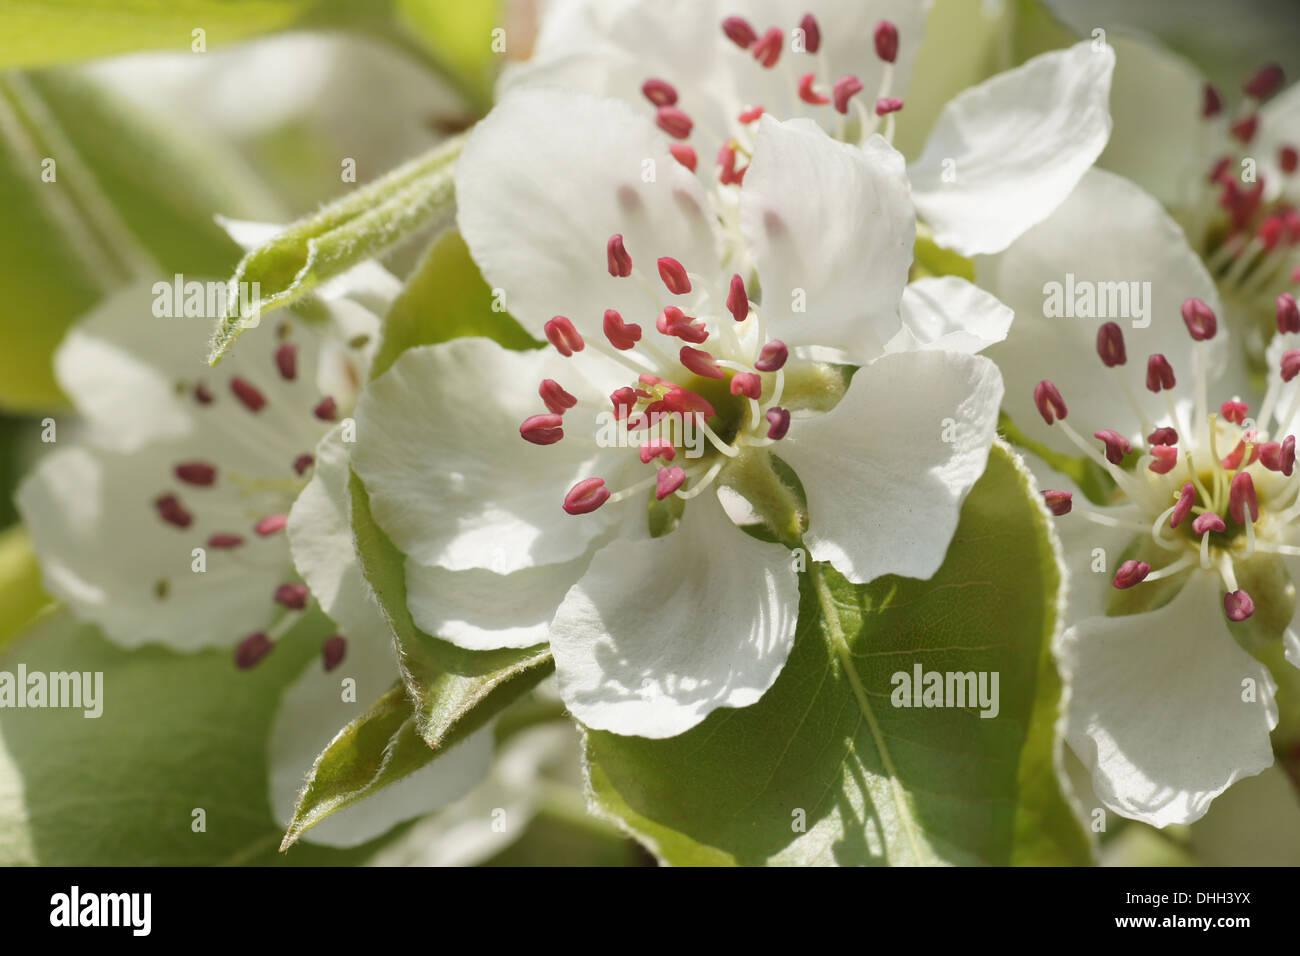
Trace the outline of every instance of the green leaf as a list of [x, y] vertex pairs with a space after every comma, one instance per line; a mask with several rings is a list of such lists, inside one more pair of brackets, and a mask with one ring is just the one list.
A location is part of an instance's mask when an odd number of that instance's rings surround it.
[[0, 649], [27, 628], [35, 618], [52, 605], [52, 600], [43, 589], [40, 568], [32, 551], [27, 533], [21, 526], [16, 525], [0, 532]]
[[[994, 447], [986, 473], [969, 495], [945, 564], [929, 582], [888, 576], [865, 586], [853, 586], [827, 566], [813, 565], [803, 580], [798, 634], [790, 659], [774, 687], [752, 708], [716, 711], [700, 727], [673, 739], [651, 740], [590, 731], [586, 748], [595, 808], [617, 819], [664, 861], [675, 864], [1008, 864], [1022, 855], [1016, 840], [1027, 816], [1055, 835], [1057, 859], [1084, 862], [1078, 826], [1056, 787], [1052, 748], [1043, 741], [1041, 717], [1055, 714], [1057, 690], [1038, 676], [1046, 648], [1058, 626], [1057, 601], [1061, 580], [1048, 518], [1022, 465], [1004, 445]], [[976, 707], [919, 709], [892, 707], [893, 675], [916, 665], [927, 671], [998, 672], [1000, 709], [996, 718], [981, 718]]]
[[1071, 456], [1055, 451], [1044, 444], [1027, 437], [1004, 411], [999, 413], [998, 434], [1010, 444], [1030, 452], [1054, 469], [1069, 477], [1094, 504], [1109, 504], [1115, 491], [1115, 482], [1106, 471], [1086, 456]]
[[[496, 0], [476, 0], [472, 4], [459, 0], [397, 0], [396, 11], [399, 23], [411, 30], [442, 76], [464, 95], [472, 107], [484, 113], [491, 107], [494, 83], [501, 54], [492, 50], [492, 30], [506, 25], [501, 21], [501, 3]], [[508, 46], [512, 38], [507, 34], [504, 38]]]
[[436, 755], [419, 734], [413, 706], [402, 683], [398, 682], [364, 713], [345, 726], [318, 757], [294, 812], [294, 818], [280, 846], [281, 852], [295, 843], [304, 832], [332, 813], [352, 804], [419, 769], [434, 759]]
[[372, 365], [372, 378], [376, 378], [390, 367], [404, 351], [415, 346], [439, 343], [463, 336], [482, 336], [492, 339], [505, 348], [524, 350], [540, 346], [507, 312], [492, 310], [493, 295], [458, 232], [448, 230], [431, 245], [421, 263], [391, 307], [383, 325], [383, 340]]
[[519, 650], [467, 651], [423, 633], [416, 626], [406, 604], [405, 558], [373, 520], [365, 487], [355, 473], [351, 480], [354, 538], [363, 574], [374, 592], [382, 614], [398, 647], [399, 667], [408, 693], [414, 702], [417, 731], [432, 750], [442, 751], [475, 731], [532, 688], [555, 669], [547, 644]]
[[[282, 836], [268, 801], [267, 741], [280, 697], [304, 666], [317, 666], [320, 642], [332, 626], [318, 612], [310, 612], [253, 671], [238, 671], [228, 650], [181, 655], [156, 646], [127, 651], [110, 644], [91, 627], [59, 612], [7, 648], [0, 658], [0, 670], [102, 672], [102, 716], [88, 719], [81, 709], [0, 708], [0, 864], [86, 865], [345, 864], [362, 862], [387, 841], [384, 837], [348, 851], [301, 844], [288, 854], [276, 853]], [[206, 831], [194, 832], [196, 809], [204, 810]]]
[[267, 243], [249, 252], [238, 265], [231, 282], [259, 284], [259, 300], [247, 316], [236, 310], [219, 321], [209, 355], [209, 364], [215, 364], [245, 328], [256, 324], [262, 314], [296, 302], [324, 282], [369, 259], [386, 252], [417, 233], [449, 225], [454, 217], [454, 185], [452, 173], [464, 139], [459, 137], [447, 141], [423, 155], [331, 203], [315, 213], [291, 225]]

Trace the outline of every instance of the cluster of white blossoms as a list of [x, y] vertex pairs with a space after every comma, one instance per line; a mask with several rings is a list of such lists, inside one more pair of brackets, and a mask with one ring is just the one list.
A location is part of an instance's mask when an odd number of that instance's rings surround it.
[[[685, 733], [719, 708], [751, 706], [777, 681], [796, 638], [801, 571], [823, 561], [857, 585], [891, 574], [928, 580], [942, 565], [968, 492], [984, 472], [1001, 411], [1046, 454], [1084, 454], [1113, 482], [1112, 499], [1092, 504], [1067, 477], [1039, 466], [1070, 572], [1068, 626], [1056, 644], [1068, 695], [1065, 734], [1107, 807], [1157, 825], [1194, 821], [1231, 782], [1271, 765], [1275, 683], [1233, 629], [1261, 628], [1300, 666], [1294, 583], [1300, 557], [1300, 476], [1294, 473], [1300, 408], [1300, 313], [1289, 294], [1278, 296], [1267, 393], [1257, 405], [1226, 351], [1219, 285], [1252, 292], [1289, 275], [1300, 240], [1300, 220], [1275, 182], [1291, 189], [1297, 151], [1278, 144], [1276, 172], [1243, 188], [1225, 151], [1206, 185], [1232, 227], [1184, 229], [1136, 184], [1092, 167], [1109, 140], [1113, 49], [1094, 39], [1042, 55], [960, 94], [941, 111], [922, 153], [910, 162], [892, 145], [928, 5], [916, 2], [558, 0], [548, 6], [532, 59], [505, 71], [496, 108], [471, 131], [455, 167], [457, 226], [493, 293], [539, 345], [519, 352], [478, 337], [410, 348], [372, 382], [368, 370], [397, 281], [372, 263], [324, 292], [328, 326], [287, 319], [250, 333], [219, 367], [195, 369], [205, 328], [143, 322], [138, 292], [113, 301], [74, 331], [59, 353], [60, 379], [89, 424], [90, 447], [55, 451], [29, 477], [19, 498], [51, 591], [119, 643], [230, 648], [239, 667], [253, 667], [314, 601], [340, 629], [286, 700], [272, 745], [274, 802], [283, 817], [315, 755], [350, 715], [333, 706], [340, 671], [365, 675], [364, 706], [397, 676], [389, 634], [353, 554], [351, 475], [363, 483], [375, 522], [405, 556], [406, 602], [418, 628], [471, 652], [549, 644], [566, 709], [586, 727], [658, 739]], [[338, 843], [355, 843], [457, 796], [487, 768], [489, 742], [483, 732], [380, 797], [381, 812], [334, 818]], [[1047, 317], [1043, 284], [1065, 279], [1150, 282], [1148, 324]], [[1246, 147], [1269, 128], [1262, 105], [1282, 83], [1267, 69], [1251, 79], [1227, 134]], [[917, 232], [974, 261], [975, 278], [910, 278]], [[1206, 92], [1206, 117], [1221, 113], [1222, 99]]]

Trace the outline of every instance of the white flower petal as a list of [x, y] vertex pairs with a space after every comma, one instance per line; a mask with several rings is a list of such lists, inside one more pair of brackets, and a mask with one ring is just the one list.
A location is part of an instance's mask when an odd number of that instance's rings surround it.
[[898, 307], [911, 265], [915, 228], [903, 158], [880, 137], [873, 137], [862, 149], [836, 142], [807, 120], [779, 123], [765, 116], [761, 121], [754, 160], [741, 193], [740, 228], [758, 269], [763, 297], [762, 308], [770, 333], [791, 346], [814, 345], [838, 348], [861, 364], [879, 355], [900, 326]]
[[[716, 295], [724, 295], [714, 217], [700, 182], [669, 154], [667, 137], [624, 102], [547, 89], [525, 89], [508, 94], [470, 136], [456, 169], [459, 228], [489, 284], [504, 292], [506, 308], [539, 338], [544, 324], [555, 315], [567, 315], [585, 336], [599, 336], [604, 310], [617, 309], [627, 321], [653, 327], [656, 315], [673, 298], [658, 279], [656, 259], [674, 256]], [[624, 235], [625, 246], [645, 282], [609, 275], [605, 247], [613, 234]]]
[[614, 378], [597, 388], [579, 375], [603, 368], [589, 350], [567, 361], [552, 350], [513, 353], [486, 339], [468, 338], [410, 350], [368, 388], [359, 405], [353, 466], [367, 486], [375, 519], [399, 548], [417, 563], [455, 570], [486, 569], [502, 575], [544, 563], [567, 562], [586, 552], [593, 541], [619, 522], [624, 510], [612, 505], [578, 518], [562, 511], [563, 497], [578, 480], [600, 475], [616, 490], [620, 472], [602, 472], [598, 463], [617, 468], [640, 463], [628, 450], [596, 447], [594, 413], [579, 406], [565, 413], [566, 438], [547, 447], [530, 444], [519, 435], [519, 426], [528, 416], [546, 412], [537, 390], [541, 380], [552, 377], [579, 399], [608, 406]]
[[889, 573], [927, 579], [942, 565], [966, 495], [985, 470], [1003, 388], [997, 368], [986, 358], [939, 351], [888, 354], [858, 371], [840, 404], [824, 415], [795, 421], [774, 452], [793, 467], [807, 493], [810, 526], [805, 537], [814, 559], [831, 562], [846, 578], [859, 584]]
[[597, 553], [588, 571], [568, 593], [552, 624], [552, 644], [562, 696], [573, 715], [590, 727], [652, 738], [672, 737], [694, 727], [718, 707], [745, 707], [757, 701], [776, 679], [793, 645], [798, 605], [798, 585], [789, 550], [756, 540], [734, 526], [712, 494], [687, 502], [685, 517], [676, 530], [661, 538], [639, 542], [619, 539]]
[[[1123, 178], [1095, 169], [1086, 174], [1070, 197], [1047, 219], [998, 256], [977, 260], [978, 283], [1015, 311], [1016, 318], [1007, 339], [986, 352], [1002, 368], [1007, 390], [1005, 408], [1026, 436], [1072, 456], [1079, 452], [1057, 429], [1046, 425], [1033, 403], [1033, 387], [1044, 378], [1058, 384], [1069, 410], [1069, 423], [1086, 438], [1102, 427], [1135, 434], [1140, 426], [1120, 384], [1122, 379], [1150, 419], [1164, 414], [1164, 401], [1145, 390], [1146, 358], [1155, 352], [1167, 356], [1179, 381], [1177, 395], [1192, 394], [1194, 344], [1179, 314], [1184, 299], [1201, 298], [1220, 315], [1217, 338], [1208, 343], [1211, 373], [1223, 362], [1229, 332], [1213, 281], [1177, 225], [1154, 198]], [[1108, 318], [1119, 323], [1125, 337], [1128, 363], [1108, 370], [1096, 354], [1097, 330]], [[1097, 304], [1092, 317], [1046, 314], [1069, 297], [1078, 303], [1085, 291]]]
[[1111, 127], [1107, 104], [1115, 55], [1109, 45], [1094, 51], [1091, 39], [1064, 50], [1048, 52], [956, 96], [941, 113], [922, 154], [910, 170], [917, 210], [933, 230], [936, 243], [966, 255], [999, 252], [1044, 218], [1063, 201], [1105, 147]]
[[902, 329], [885, 345], [888, 352], [927, 350], [939, 350], [975, 354], [1007, 337], [1015, 313], [993, 296], [958, 276], [921, 278], [909, 284], [904, 291], [901, 304]]
[[[1093, 617], [1065, 631], [1056, 649], [1069, 695], [1066, 732], [1069, 745], [1092, 770], [1094, 790], [1106, 806], [1123, 815], [1158, 827], [1189, 823], [1203, 816], [1213, 799], [1236, 780], [1256, 774], [1274, 763], [1268, 734], [1278, 720], [1273, 681], [1266, 668], [1238, 646], [1223, 615], [1220, 584], [1211, 572], [1196, 572], [1172, 603], [1156, 611], [1123, 617]], [[1243, 702], [1243, 681], [1253, 680], [1258, 700]]]
[[[378, 632], [348, 638], [346, 656], [335, 669], [326, 673], [318, 658], [311, 661], [285, 694], [276, 715], [269, 744], [270, 798], [277, 820], [287, 828], [307, 776], [319, 754], [346, 724], [361, 714], [399, 679], [395, 653], [385, 634]], [[334, 813], [305, 833], [305, 841], [340, 847], [354, 846], [383, 834], [402, 821], [431, 812], [462, 797], [486, 775], [492, 761], [492, 727], [479, 730], [423, 768], [355, 804]], [[343, 700], [342, 683], [346, 678], [355, 681], [355, 703]]]

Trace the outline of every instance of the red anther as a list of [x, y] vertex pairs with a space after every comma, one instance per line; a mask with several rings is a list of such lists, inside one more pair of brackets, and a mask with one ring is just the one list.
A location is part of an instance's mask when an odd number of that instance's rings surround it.
[[309, 454], [301, 454], [294, 460], [293, 469], [300, 477], [310, 467], [314, 464], [314, 457]]
[[1288, 145], [1283, 145], [1279, 150], [1279, 164], [1283, 172], [1287, 174], [1294, 173], [1300, 163], [1300, 154], [1295, 147]]
[[807, 13], [800, 19], [800, 26], [804, 34], [804, 50], [811, 55], [817, 53], [820, 47], [821, 37], [819, 25], [816, 19], [811, 13]]
[[756, 121], [764, 114], [764, 107], [760, 105], [754, 105], [742, 111], [738, 116], [738, 121], [743, 125], [747, 125]]
[[1103, 324], [1098, 330], [1096, 343], [1097, 353], [1106, 367], [1123, 366], [1127, 361], [1125, 345], [1122, 331], [1119, 325], [1113, 321]]
[[701, 376], [714, 379], [725, 379], [725, 374], [715, 359], [709, 352], [693, 348], [689, 346], [682, 346], [679, 353], [679, 359], [682, 365], [692, 372]]
[[1245, 590], [1238, 590], [1225, 593], [1223, 602], [1226, 618], [1235, 623], [1246, 620], [1254, 613], [1255, 607], [1253, 600]]
[[1176, 383], [1173, 369], [1164, 355], [1157, 353], [1149, 357], [1146, 381], [1146, 387], [1154, 393], [1158, 393], [1163, 389], [1172, 389]]
[[1265, 218], [1258, 228], [1257, 237], [1267, 252], [1273, 250], [1283, 238], [1285, 228], [1283, 218], [1279, 215], [1272, 215]]
[[780, 340], [771, 340], [762, 347], [758, 360], [754, 362], [754, 368], [760, 372], [773, 372], [782, 368], [787, 362], [789, 355], [788, 347]]
[[1179, 500], [1175, 505], [1170, 518], [1170, 528], [1177, 528], [1190, 513], [1195, 501], [1195, 489], [1193, 483], [1189, 482], [1181, 488]]
[[265, 633], [257, 632], [246, 636], [237, 646], [234, 659], [237, 667], [242, 670], [248, 670], [261, 661], [273, 649], [273, 644]]
[[813, 105], [823, 105], [830, 102], [830, 98], [817, 92], [812, 88], [817, 76], [811, 72], [802, 75], [798, 81], [798, 96], [804, 102]]
[[1248, 507], [1251, 522], [1258, 521], [1258, 505], [1256, 493], [1251, 475], [1247, 472], [1240, 472], [1233, 477], [1230, 486], [1230, 492], [1229, 515], [1236, 524], [1246, 524], [1245, 514]]
[[895, 62], [898, 50], [899, 38], [897, 27], [891, 21], [883, 20], [876, 25], [874, 33], [874, 41], [876, 53], [883, 61], [891, 63]]
[[1189, 298], [1181, 305], [1181, 313], [1189, 332], [1195, 341], [1205, 341], [1213, 338], [1217, 331], [1217, 318], [1212, 309], [1203, 301], [1197, 298]]
[[235, 376], [230, 382], [230, 387], [232, 391], [242, 404], [250, 411], [255, 413], [261, 410], [266, 404], [266, 398], [258, 389], [243, 379]]
[[835, 109], [842, 114], [847, 114], [849, 99], [863, 89], [863, 84], [857, 77], [851, 74], [847, 74], [835, 82], [832, 92], [832, 97]]
[[753, 48], [753, 57], [765, 68], [770, 69], [774, 67], [779, 59], [783, 44], [783, 33], [779, 28], [771, 27], [761, 36]]
[[1117, 465], [1121, 463], [1124, 456], [1132, 451], [1131, 443], [1116, 431], [1109, 429], [1103, 429], [1094, 433], [1094, 437], [1104, 443], [1106, 457], [1109, 462]]
[[1072, 509], [1072, 492], [1057, 490], [1046, 490], [1041, 492], [1046, 506], [1052, 515], [1060, 517], [1069, 514]]
[[1255, 432], [1247, 432], [1247, 436], [1252, 440], [1248, 441], [1244, 439], [1238, 442], [1233, 451], [1221, 460], [1220, 464], [1226, 470], [1235, 470], [1242, 466], [1242, 462], [1245, 455], [1247, 445], [1250, 444], [1252, 449], [1250, 459], [1246, 464], [1252, 464], [1259, 459], [1260, 453], [1259, 446], [1253, 442]]
[[616, 310], [608, 309], [604, 313], [603, 327], [604, 333], [613, 347], [618, 350], [631, 350], [641, 338], [642, 334], [641, 326], [635, 324], [625, 323], [620, 314]]
[[268, 536], [284, 529], [287, 524], [288, 518], [288, 514], [276, 514], [264, 517], [255, 524], [254, 529], [259, 536]]
[[577, 482], [564, 497], [563, 510], [570, 515], [577, 515], [586, 514], [596, 510], [606, 502], [611, 495], [602, 478], [594, 477]]
[[1211, 532], [1222, 532], [1226, 530], [1226, 524], [1220, 516], [1213, 512], [1204, 512], [1193, 520], [1192, 527], [1194, 534], [1199, 537]]
[[730, 283], [728, 295], [726, 301], [726, 307], [736, 322], [743, 322], [749, 315], [749, 302], [744, 282], [739, 274], [733, 274]]
[[1294, 296], [1290, 293], [1282, 293], [1276, 297], [1276, 309], [1277, 329], [1279, 333], [1291, 333], [1300, 332], [1300, 309]]
[[319, 402], [313, 410], [314, 416], [323, 421], [334, 421], [337, 417], [337, 405], [334, 399], [330, 396], [326, 396]]
[[681, 295], [691, 292], [692, 286], [689, 277], [683, 265], [677, 260], [671, 257], [660, 257], [658, 261], [658, 271], [667, 289], [674, 295]]
[[1147, 562], [1134, 560], [1124, 561], [1118, 570], [1113, 580], [1113, 586], [1118, 589], [1129, 589], [1142, 581], [1150, 574], [1151, 568]]
[[194, 389], [194, 397], [199, 404], [205, 405], [209, 404], [213, 401], [213, 397], [211, 393], [203, 383], [197, 383]]
[[665, 438], [657, 438], [643, 444], [638, 448], [639, 457], [642, 463], [647, 463], [656, 458], [661, 458], [670, 462], [675, 458], [676, 450], [671, 441]]
[[168, 494], [155, 500], [154, 504], [160, 516], [165, 522], [180, 528], [186, 528], [193, 522], [193, 515], [184, 507], [175, 495]]
[[549, 445], [560, 441], [564, 436], [562, 415], [555, 413], [532, 415], [521, 424], [519, 431], [521, 435], [526, 441], [538, 445]]
[[1281, 464], [1282, 446], [1280, 442], [1270, 441], [1259, 445], [1257, 449], [1259, 462], [1270, 471], [1281, 472]]
[[1177, 465], [1178, 452], [1175, 447], [1167, 446], [1155, 446], [1150, 449], [1153, 459], [1148, 466], [1149, 470], [1157, 474], [1167, 474]]
[[1289, 382], [1297, 376], [1300, 372], [1300, 349], [1292, 349], [1285, 352], [1282, 356], [1280, 362], [1280, 371], [1281, 377], [1284, 382]]
[[231, 549], [242, 545], [244, 539], [242, 536], [233, 534], [216, 534], [209, 537], [207, 543], [207, 547], [222, 550]]
[[1294, 470], [1296, 455], [1296, 440], [1294, 436], [1288, 435], [1283, 440], [1281, 444], [1280, 469], [1284, 476], [1290, 477]]
[[1177, 444], [1178, 436], [1175, 428], [1167, 427], [1157, 427], [1147, 438], [1149, 445], [1159, 445], [1172, 446]]
[[702, 414], [707, 418], [713, 417], [716, 413], [715, 409], [706, 399], [691, 391], [675, 385], [672, 390], [659, 401], [647, 407], [647, 412], [654, 414], [665, 412], [675, 412], [681, 414]]
[[902, 99], [890, 97], [877, 98], [874, 109], [877, 116], [883, 116], [902, 109], [904, 104]]
[[275, 363], [283, 379], [292, 381], [296, 378], [297, 362], [296, 364], [297, 348], [293, 343], [284, 343], [277, 348], [274, 357]]
[[626, 277], [631, 274], [633, 267], [633, 262], [625, 247], [623, 236], [619, 234], [613, 234], [607, 242], [607, 266], [610, 275], [616, 277]]
[[664, 80], [657, 78], [647, 78], [641, 86], [642, 94], [656, 107], [675, 105], [678, 100], [678, 93], [673, 85]]
[[787, 433], [790, 423], [790, 413], [787, 409], [779, 407], [772, 407], [764, 415], [769, 424], [769, 428], [766, 437], [772, 440], [781, 440]]
[[685, 481], [686, 477], [684, 469], [678, 466], [661, 468], [658, 472], [656, 478], [656, 500], [662, 500], [679, 489]]
[[324, 671], [329, 672], [335, 669], [344, 659], [347, 645], [346, 640], [342, 635], [335, 635], [326, 639], [322, 644], [322, 660]]
[[656, 328], [663, 334], [680, 338], [693, 344], [700, 344], [707, 340], [709, 334], [702, 321], [692, 319], [684, 314], [681, 309], [674, 306], [667, 306], [660, 314], [656, 321]]
[[1234, 400], [1229, 400], [1222, 403], [1220, 410], [1221, 415], [1227, 420], [1237, 425], [1241, 425], [1244, 421], [1249, 411], [1249, 406], [1245, 403]]
[[1233, 137], [1244, 145], [1248, 145], [1253, 139], [1258, 128], [1258, 114], [1252, 113], [1233, 121], [1230, 125], [1230, 131]]
[[657, 125], [664, 131], [676, 139], [684, 139], [689, 136], [693, 127], [693, 122], [689, 115], [679, 108], [672, 106], [663, 106], [658, 108], [656, 115]]
[[1057, 418], [1064, 420], [1067, 416], [1067, 410], [1064, 400], [1056, 386], [1048, 380], [1038, 382], [1034, 390], [1034, 403], [1047, 424], [1051, 426]]
[[187, 462], [175, 465], [174, 472], [179, 480], [185, 483], [198, 486], [211, 486], [216, 480], [216, 468], [211, 464], [204, 462]]
[[1231, 158], [1227, 156], [1223, 156], [1217, 160], [1212, 167], [1207, 180], [1212, 183], [1219, 182], [1223, 180], [1225, 176], [1230, 177]]
[[1222, 109], [1222, 101], [1220, 95], [1217, 90], [1213, 85], [1207, 83], [1203, 87], [1203, 99], [1201, 113], [1202, 117], [1207, 119], [1218, 115]]
[[698, 157], [696, 151], [689, 145], [682, 143], [670, 143], [669, 150], [672, 156], [683, 166], [692, 172], [696, 171], [698, 163]]
[[739, 182], [736, 171], [736, 162], [737, 154], [734, 146], [726, 142], [720, 149], [715, 162], [719, 170], [719, 182], [724, 185], [734, 184]]
[[729, 16], [722, 21], [722, 29], [726, 36], [742, 49], [748, 50], [757, 40], [757, 33], [746, 19], [736, 16]]
[[305, 608], [309, 594], [308, 588], [300, 583], [287, 583], [277, 586], [274, 595], [274, 601], [290, 609], [299, 610]]
[[568, 392], [554, 380], [547, 379], [542, 381], [539, 387], [539, 395], [550, 412], [559, 415], [563, 415], [564, 411], [576, 405], [577, 399]]
[[573, 353], [582, 351], [585, 347], [585, 342], [572, 323], [566, 316], [555, 316], [544, 325], [544, 334], [548, 340], [563, 357], [570, 357]]
[[1248, 96], [1261, 101], [1266, 100], [1275, 94], [1282, 86], [1285, 80], [1283, 68], [1278, 63], [1269, 63], [1259, 69], [1243, 86], [1243, 92]]
[[762, 389], [762, 381], [759, 374], [746, 372], [739, 372], [732, 377], [729, 388], [732, 395], [743, 395], [748, 398], [756, 400], [760, 397]]
[[615, 420], [620, 421], [626, 418], [632, 407], [636, 404], [637, 398], [636, 392], [630, 387], [622, 387], [612, 393], [610, 397], [613, 407]]

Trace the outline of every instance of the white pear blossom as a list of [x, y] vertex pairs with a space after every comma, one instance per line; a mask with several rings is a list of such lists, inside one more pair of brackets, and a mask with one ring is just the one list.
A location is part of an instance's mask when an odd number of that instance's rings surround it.
[[[1300, 475], [1295, 474], [1295, 436], [1300, 430], [1299, 352], [1285, 351], [1300, 340], [1291, 334], [1274, 346], [1268, 394], [1254, 409], [1224, 377], [1226, 340], [1214, 282], [1173, 221], [1156, 200], [1125, 179], [1094, 169], [1056, 212], [997, 257], [979, 262], [979, 279], [1016, 310], [1016, 325], [1007, 340], [989, 349], [1007, 376], [1006, 409], [1025, 435], [1056, 453], [1082, 453], [1111, 478], [1114, 494], [1103, 505], [1092, 504], [1068, 477], [1041, 469], [1047, 504], [1056, 513], [1070, 579], [1069, 624], [1057, 647], [1067, 694], [1065, 737], [1092, 774], [1092, 789], [1108, 808], [1159, 827], [1194, 821], [1233, 781], [1259, 773], [1274, 762], [1269, 736], [1278, 719], [1273, 677], [1247, 650], [1259, 641], [1283, 641], [1290, 661], [1300, 667], [1300, 618], [1295, 617], [1295, 574], [1300, 571]], [[1050, 283], [1063, 283], [1068, 268], [1077, 302], [1113, 302], [1120, 286], [1146, 305], [1120, 315], [1090, 308], [1070, 317], [1048, 306]]]
[[[911, 0], [826, 0], [787, 2], [775, 0], [555, 0], [548, 4], [532, 60], [506, 70], [501, 87], [556, 86], [618, 97], [637, 104], [675, 139], [672, 155], [727, 194], [743, 180], [762, 116], [813, 119], [834, 136], [862, 145], [879, 132], [892, 141], [895, 112], [902, 108], [928, 4]], [[943, 109], [920, 156], [908, 167], [916, 209], [937, 243], [966, 255], [997, 252], [1056, 208], [1102, 151], [1111, 130], [1107, 104], [1115, 55], [1106, 43], [1089, 40], [1067, 49], [1046, 53], [961, 93]]]
[[[58, 379], [82, 418], [83, 445], [55, 445], [24, 481], [16, 497], [50, 592], [122, 647], [159, 643], [180, 651], [229, 647], [239, 668], [256, 666], [316, 599], [342, 632], [323, 641], [320, 662], [307, 667], [283, 698], [270, 741], [271, 801], [281, 823], [288, 825], [304, 776], [335, 733], [389, 688], [399, 675], [388, 631], [368, 596], [353, 557], [347, 515], [299, 520], [295, 500], [319, 498], [324, 483], [346, 480], [346, 456], [337, 451], [376, 347], [383, 304], [401, 288], [397, 280], [375, 264], [323, 290], [324, 326], [292, 316], [248, 332], [242, 347], [213, 369], [201, 363], [211, 320], [158, 317], [153, 308], [162, 287], [132, 285], [113, 295], [73, 328], [54, 356]], [[382, 834], [400, 820], [426, 813], [461, 796], [485, 771], [492, 747], [486, 730], [428, 767], [314, 827], [307, 840], [350, 846]], [[274, 228], [236, 222], [231, 234], [248, 242]], [[341, 694], [342, 679], [355, 681], [355, 694]]]
[[[808, 121], [760, 121], [753, 164], [739, 196], [738, 222], [758, 274], [742, 276], [725, 256], [716, 218], [700, 180], [671, 158], [669, 139], [622, 101], [554, 90], [523, 90], [507, 96], [471, 136], [456, 171], [460, 229], [489, 282], [522, 325], [551, 344], [541, 351], [512, 352], [475, 337], [410, 350], [368, 388], [358, 407], [353, 467], [366, 485], [376, 521], [407, 556], [408, 599], [419, 627], [472, 650], [551, 642], [562, 696], [572, 713], [589, 726], [654, 738], [681, 734], [717, 708], [753, 704], [776, 680], [795, 637], [800, 556], [738, 528], [727, 511], [743, 512], [736, 496], [778, 523], [791, 508], [789, 491], [773, 474], [773, 454], [795, 471], [807, 498], [809, 552], [859, 583], [889, 572], [927, 578], [941, 565], [965, 495], [984, 469], [1002, 392], [996, 368], [983, 357], [942, 350], [962, 324], [941, 295], [959, 287], [972, 327], [1004, 335], [1010, 311], [966, 283], [929, 285], [925, 295], [905, 296], [914, 225], [902, 157], [878, 137], [859, 148], [837, 143]], [[920, 330], [914, 339], [901, 338], [900, 299]]]

